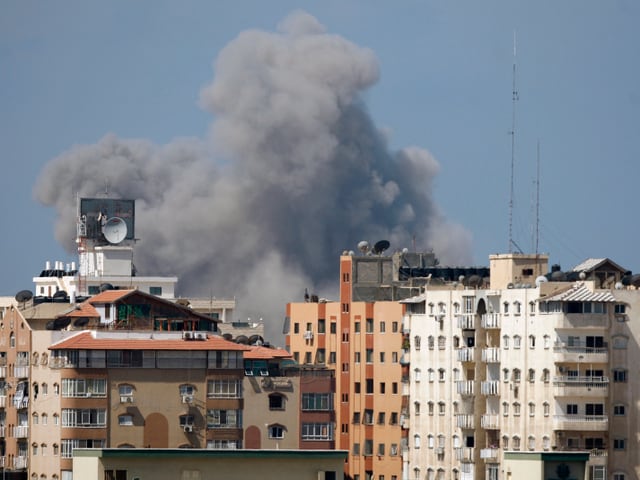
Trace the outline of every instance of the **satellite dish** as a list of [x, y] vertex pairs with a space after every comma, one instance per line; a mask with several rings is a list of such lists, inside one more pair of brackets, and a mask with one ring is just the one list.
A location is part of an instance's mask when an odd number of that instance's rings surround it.
[[18, 292], [15, 296], [16, 301], [20, 303], [23, 303], [28, 301], [33, 297], [33, 293], [29, 290], [23, 290]]
[[118, 217], [111, 217], [107, 221], [102, 228], [102, 232], [105, 238], [109, 243], [113, 244], [117, 244], [121, 242], [126, 238], [127, 234], [127, 226], [125, 222], [122, 218]]
[[379, 240], [374, 246], [372, 252], [375, 254], [380, 254], [382, 253], [389, 248], [390, 244], [389, 241], [385, 240]]
[[358, 242], [357, 248], [364, 254], [365, 254], [369, 251], [370, 247], [369, 243], [365, 240]]
[[102, 292], [109, 290], [113, 290], [114, 288], [112, 284], [108, 283], [104, 283], [99, 286], [99, 291]]

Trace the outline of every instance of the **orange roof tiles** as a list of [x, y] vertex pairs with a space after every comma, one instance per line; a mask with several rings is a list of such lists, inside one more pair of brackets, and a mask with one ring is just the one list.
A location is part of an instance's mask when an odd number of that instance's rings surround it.
[[243, 357], [246, 359], [259, 360], [265, 359], [284, 358], [292, 358], [291, 353], [283, 349], [277, 349], [261, 346], [251, 346], [250, 351], [246, 352]]
[[106, 290], [88, 299], [88, 302], [93, 304], [96, 303], [112, 303], [123, 298], [136, 291], [135, 289], [131, 289], [127, 290]]
[[70, 312], [58, 316], [60, 317], [79, 317], [98, 318], [100, 316], [96, 309], [89, 303], [84, 302], [81, 304], [77, 305], [75, 309]]
[[248, 351], [249, 347], [231, 342], [214, 335], [208, 335], [207, 340], [185, 340], [177, 337], [169, 338], [165, 335], [149, 332], [149, 336], [144, 338], [137, 338], [130, 336], [127, 331], [120, 334], [96, 335], [94, 331], [84, 331], [80, 333], [48, 347], [52, 350], [170, 350], [177, 350], [238, 351]]

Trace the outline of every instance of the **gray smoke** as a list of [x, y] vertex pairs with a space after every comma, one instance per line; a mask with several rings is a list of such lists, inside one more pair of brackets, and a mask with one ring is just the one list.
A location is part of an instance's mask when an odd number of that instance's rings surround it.
[[108, 134], [96, 144], [73, 147], [46, 165], [34, 189], [37, 200], [57, 210], [56, 238], [71, 252], [75, 250], [75, 193], [91, 197], [104, 190], [106, 181], [113, 196], [136, 199], [136, 235], [141, 239], [135, 251], [135, 263], [140, 275], [179, 275], [179, 293], [184, 296], [237, 297], [239, 317], [265, 318], [267, 337], [278, 343], [286, 303], [301, 301], [305, 289], [336, 299], [338, 256], [362, 240], [389, 239], [394, 250], [406, 247], [433, 248], [442, 263], [465, 264], [471, 260], [470, 235], [463, 227], [446, 221], [432, 197], [432, 182], [440, 166], [426, 150], [415, 147], [392, 151], [367, 112], [360, 95], [377, 81], [379, 73], [375, 54], [336, 35], [328, 34], [315, 18], [300, 11], [287, 18], [276, 32], [244, 31], [221, 51], [215, 63], [213, 81], [201, 91], [201, 106], [215, 115], [208, 139], [182, 139], [160, 146], [144, 140], [121, 139]]

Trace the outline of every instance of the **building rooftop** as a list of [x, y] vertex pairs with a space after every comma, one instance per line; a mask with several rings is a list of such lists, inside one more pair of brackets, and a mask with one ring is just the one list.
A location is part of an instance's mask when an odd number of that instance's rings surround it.
[[184, 351], [203, 350], [207, 351], [216, 350], [223, 350], [248, 351], [250, 347], [228, 341], [218, 336], [207, 334], [203, 332], [184, 332], [193, 335], [199, 335], [201, 339], [186, 339], [183, 334], [151, 332], [110, 332], [82, 331], [75, 335], [50, 346], [49, 350], [161, 350]]

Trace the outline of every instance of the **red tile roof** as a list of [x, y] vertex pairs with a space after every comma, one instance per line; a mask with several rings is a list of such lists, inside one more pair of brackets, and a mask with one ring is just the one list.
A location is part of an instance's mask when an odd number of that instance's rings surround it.
[[61, 317], [74, 317], [74, 318], [78, 317], [85, 318], [83, 317], [92, 318], [99, 318], [99, 314], [95, 308], [90, 304], [86, 302], [76, 305], [76, 308], [70, 312], [58, 316]]
[[52, 350], [167, 350], [177, 350], [238, 351], [248, 351], [249, 347], [231, 342], [215, 335], [208, 335], [206, 340], [185, 340], [177, 337], [167, 338], [167, 335], [158, 334], [158, 332], [138, 333], [131, 334], [127, 332], [118, 333], [112, 332], [105, 334], [93, 331], [84, 331], [48, 347]]
[[244, 353], [243, 358], [247, 359], [258, 360], [264, 359], [287, 358], [292, 358], [291, 353], [283, 349], [277, 349], [261, 346], [251, 346], [249, 351]]
[[106, 290], [98, 294], [91, 297], [88, 302], [93, 304], [98, 303], [112, 303], [121, 299], [136, 291], [135, 289], [130, 289], [128, 290]]

